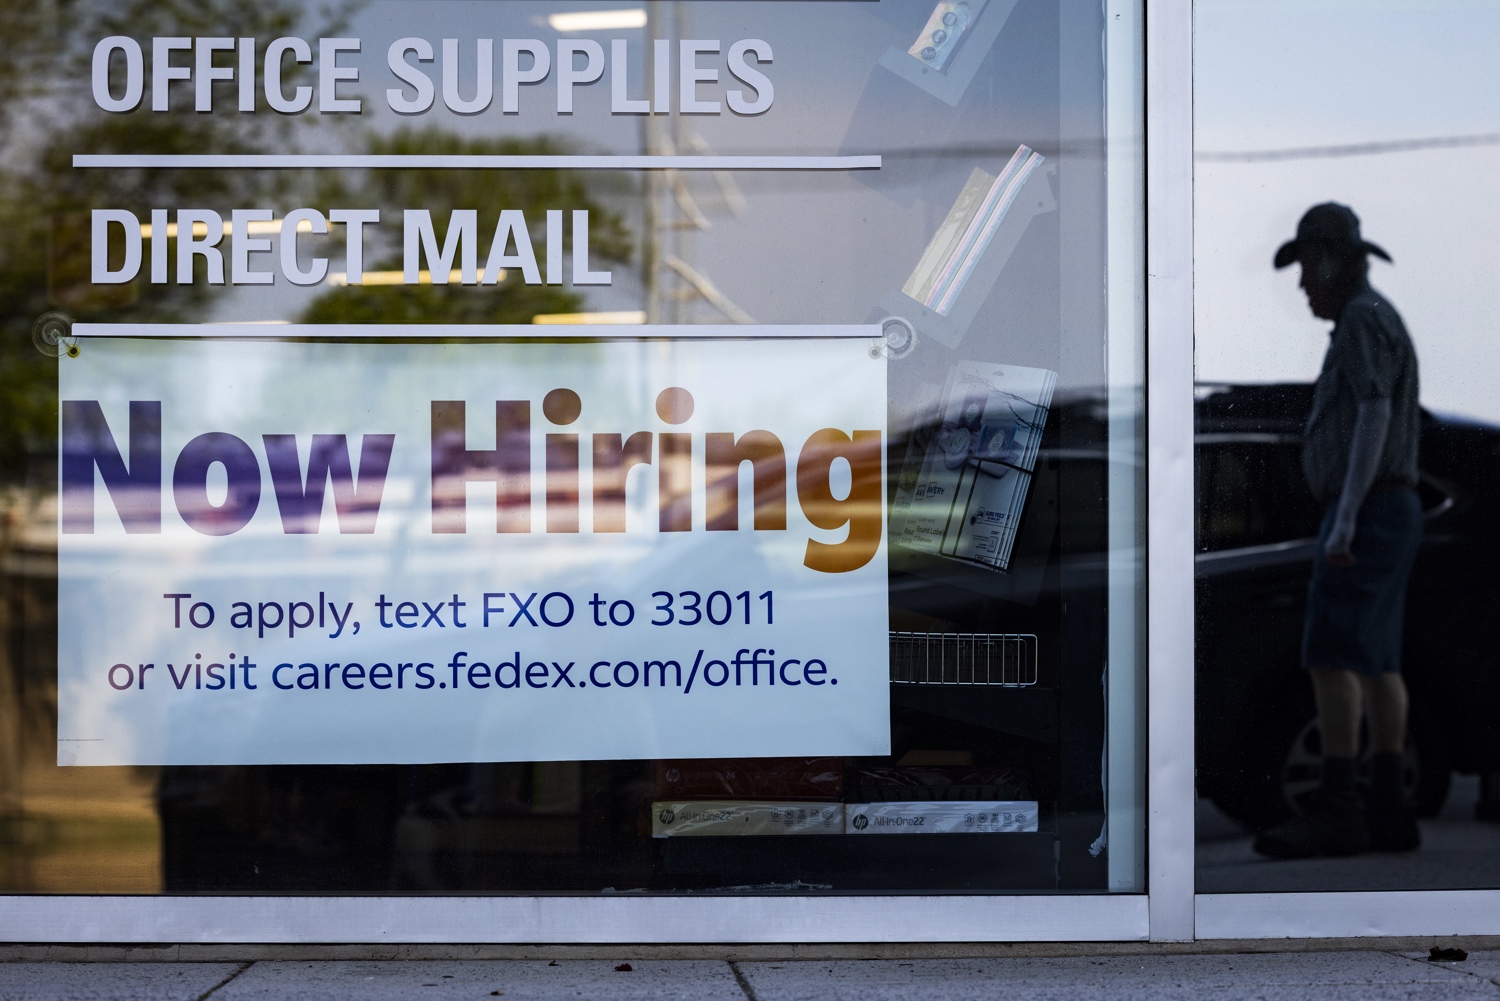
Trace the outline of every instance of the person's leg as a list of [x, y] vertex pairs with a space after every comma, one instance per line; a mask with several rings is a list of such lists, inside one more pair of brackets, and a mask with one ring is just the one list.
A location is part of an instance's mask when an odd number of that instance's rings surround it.
[[1352, 672], [1341, 668], [1313, 667], [1308, 670], [1313, 684], [1321, 734], [1323, 756], [1353, 760], [1358, 754], [1359, 727], [1362, 711], [1362, 688], [1359, 676]]
[[1367, 709], [1372, 754], [1368, 820], [1374, 848], [1385, 851], [1410, 851], [1420, 846], [1420, 833], [1412, 804], [1408, 803], [1402, 781], [1404, 740], [1406, 735], [1408, 710], [1407, 691], [1400, 673], [1392, 671], [1362, 678]]
[[1391, 753], [1399, 755], [1403, 752], [1407, 727], [1408, 697], [1402, 676], [1397, 672], [1387, 672], [1361, 678], [1368, 719], [1371, 748], [1374, 754]]
[[1420, 847], [1420, 832], [1413, 803], [1408, 802], [1402, 779], [1405, 742], [1408, 724], [1408, 693], [1400, 672], [1406, 584], [1421, 544], [1421, 505], [1414, 491], [1404, 490], [1381, 494], [1366, 534], [1371, 545], [1370, 561], [1388, 573], [1370, 609], [1372, 664], [1377, 670], [1362, 678], [1372, 754], [1367, 818], [1376, 850], [1409, 851]]
[[1308, 669], [1316, 700], [1322, 740], [1322, 775], [1318, 794], [1306, 813], [1262, 832], [1254, 841], [1254, 850], [1269, 857], [1286, 859], [1357, 854], [1369, 850], [1371, 837], [1365, 820], [1363, 807], [1354, 783], [1362, 703], [1362, 687], [1357, 674], [1341, 668], [1317, 667]]
[[[1362, 687], [1355, 673], [1340, 665], [1360, 663], [1364, 654], [1359, 634], [1365, 589], [1360, 586], [1361, 566], [1336, 567], [1320, 557], [1313, 562], [1304, 621], [1302, 660], [1313, 686], [1321, 735], [1322, 773], [1319, 791], [1306, 812], [1261, 832], [1252, 843], [1256, 853], [1286, 859], [1359, 854], [1370, 849], [1370, 834], [1354, 781], [1362, 706]], [[1335, 507], [1329, 506], [1320, 529], [1318, 550], [1321, 554], [1334, 521]], [[1364, 541], [1356, 531], [1356, 549]]]
[[1349, 670], [1338, 668], [1310, 668], [1309, 673], [1313, 682], [1322, 742], [1322, 776], [1320, 792], [1325, 805], [1353, 809], [1357, 799], [1355, 783], [1355, 766], [1359, 748], [1359, 729], [1362, 713], [1362, 687], [1360, 677]]
[[1318, 797], [1307, 813], [1265, 831], [1253, 842], [1256, 852], [1276, 858], [1303, 858], [1321, 855], [1352, 855], [1369, 849], [1370, 837], [1355, 784], [1355, 770], [1362, 705], [1362, 688], [1358, 675], [1343, 668], [1311, 667], [1309, 673], [1314, 689], [1322, 741], [1322, 775]]

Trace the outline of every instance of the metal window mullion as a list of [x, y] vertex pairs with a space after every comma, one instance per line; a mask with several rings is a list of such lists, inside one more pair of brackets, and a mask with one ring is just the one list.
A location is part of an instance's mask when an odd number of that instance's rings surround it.
[[1159, 941], [1191, 940], [1194, 935], [1194, 740], [1193, 527], [1192, 76], [1192, 0], [1145, 0], [1146, 239], [1147, 397], [1147, 683], [1148, 871], [1150, 938]]

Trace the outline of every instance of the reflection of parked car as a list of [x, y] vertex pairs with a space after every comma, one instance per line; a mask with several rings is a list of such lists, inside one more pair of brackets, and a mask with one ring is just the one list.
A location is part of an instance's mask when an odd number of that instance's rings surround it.
[[[1259, 828], [1291, 814], [1319, 784], [1320, 753], [1311, 688], [1298, 663], [1305, 596], [1321, 511], [1303, 481], [1300, 464], [1301, 430], [1312, 400], [1312, 385], [1200, 387], [1196, 406], [1197, 760], [1199, 790], [1232, 817]], [[1423, 815], [1436, 813], [1446, 796], [1451, 772], [1489, 772], [1500, 768], [1500, 665], [1492, 635], [1500, 595], [1500, 428], [1423, 412], [1420, 456], [1424, 540], [1409, 589], [1403, 656], [1404, 671], [1412, 697], [1407, 782]]]

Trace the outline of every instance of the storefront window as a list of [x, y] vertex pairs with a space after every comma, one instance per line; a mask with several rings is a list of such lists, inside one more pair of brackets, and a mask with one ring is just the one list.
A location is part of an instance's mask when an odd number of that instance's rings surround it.
[[[983, 893], [1143, 891], [1141, 146], [1138, 11], [1035, 0], [816, 2], [409, 2], [168, 5], [105, 0], [21, 15], [0, 77], [3, 349], [0, 707], [0, 883], [6, 893]], [[1213, 531], [1257, 546], [1292, 515], [1255, 508], [1227, 454]], [[1256, 470], [1282, 461], [1269, 437]]]
[[1500, 697], [1488, 633], [1492, 607], [1494, 459], [1500, 439], [1500, 398], [1487, 374], [1496, 351], [1488, 190], [1497, 155], [1494, 44], [1500, 21], [1491, 3], [1242, 3], [1213, 0], [1196, 4], [1195, 87], [1198, 891], [1488, 889], [1500, 885], [1500, 734], [1493, 709]]

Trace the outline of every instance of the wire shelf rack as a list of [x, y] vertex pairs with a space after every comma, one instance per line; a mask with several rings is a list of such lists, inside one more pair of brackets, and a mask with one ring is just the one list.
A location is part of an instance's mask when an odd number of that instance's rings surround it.
[[968, 685], [1025, 687], [1037, 684], [1038, 644], [1034, 634], [890, 632], [890, 681], [903, 684]]

